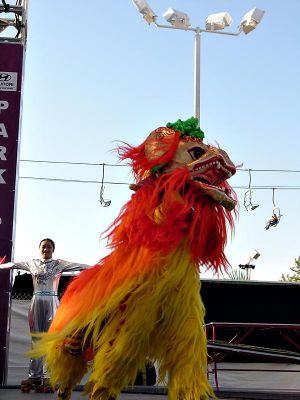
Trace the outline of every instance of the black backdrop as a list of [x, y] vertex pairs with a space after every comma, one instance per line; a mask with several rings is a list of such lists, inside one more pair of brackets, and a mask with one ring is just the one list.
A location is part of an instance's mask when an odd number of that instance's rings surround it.
[[[239, 281], [218, 280], [202, 280], [201, 294], [206, 310], [206, 322], [244, 322], [265, 323], [300, 324], [300, 284], [273, 282]], [[13, 287], [13, 297], [17, 297], [19, 294], [32, 295], [33, 290], [31, 277], [29, 274], [17, 275]], [[60, 281], [59, 292], [60, 296], [72, 277], [63, 275]]]
[[203, 280], [202, 285], [201, 293], [206, 309], [206, 322], [236, 322], [269, 323], [292, 324], [300, 324], [300, 284], [272, 282], [238, 281], [216, 280]]
[[[206, 310], [206, 315], [205, 322], [269, 323], [270, 324], [300, 324], [300, 284], [275, 282], [238, 281], [220, 280], [202, 280], [201, 294]], [[243, 343], [260, 346], [290, 350], [298, 350], [291, 343], [284, 338], [285, 332], [275, 332], [268, 330], [253, 332]], [[31, 296], [33, 291], [31, 275], [27, 274], [16, 276], [13, 288], [13, 298], [20, 298], [19, 295], [24, 295]], [[222, 329], [217, 328], [217, 340], [229, 340], [234, 334], [234, 330]], [[68, 276], [62, 276], [60, 281], [59, 290], [59, 295], [61, 295], [72, 277]], [[296, 332], [289, 332], [290, 338], [300, 346], [300, 335]]]

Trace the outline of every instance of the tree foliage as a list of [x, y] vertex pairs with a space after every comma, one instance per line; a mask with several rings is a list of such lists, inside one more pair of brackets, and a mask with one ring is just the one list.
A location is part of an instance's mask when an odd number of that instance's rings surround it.
[[281, 277], [281, 281], [290, 282], [300, 282], [300, 256], [296, 259], [295, 260], [295, 266], [289, 268], [295, 274], [291, 275], [287, 274], [286, 275], [282, 274]]

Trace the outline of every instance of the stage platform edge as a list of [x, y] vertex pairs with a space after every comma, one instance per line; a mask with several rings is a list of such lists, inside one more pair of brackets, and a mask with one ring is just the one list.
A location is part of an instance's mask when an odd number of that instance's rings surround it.
[[[300, 392], [290, 391], [271, 391], [239, 390], [233, 389], [214, 391], [218, 399], [232, 399], [249, 400], [253, 399], [264, 400], [300, 400]], [[154, 399], [163, 398], [167, 399], [167, 387], [157, 386], [127, 386], [122, 392], [120, 399], [124, 398], [125, 399]], [[0, 386], [0, 399], [2, 400], [1, 393], [4, 394], [3, 400], [4, 398], [8, 400], [26, 397], [27, 400], [30, 400], [28, 394], [25, 395], [20, 392], [20, 385], [9, 385], [5, 386]], [[82, 392], [84, 387], [83, 385], [79, 385], [75, 388], [74, 398], [78, 392]], [[47, 394], [39, 394], [39, 399], [46, 398], [50, 400], [54, 396]], [[32, 393], [36, 399], [36, 393]], [[86, 397], [82, 397], [80, 393], [80, 398], [83, 399]]]

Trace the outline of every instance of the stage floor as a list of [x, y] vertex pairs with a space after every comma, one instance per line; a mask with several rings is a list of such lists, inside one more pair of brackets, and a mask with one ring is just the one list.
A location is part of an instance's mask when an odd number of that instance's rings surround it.
[[[252, 400], [256, 399], [265, 400], [300, 400], [300, 393], [296, 392], [292, 392], [288, 393], [284, 392], [254, 391], [253, 392], [241, 391], [232, 389], [230, 392], [226, 391], [222, 392], [220, 391], [218, 398], [220, 400]], [[56, 400], [56, 393], [50, 394], [37, 393], [33, 392], [27, 393], [22, 393], [19, 388], [5, 387], [6, 388], [0, 387], [0, 400]], [[122, 393], [117, 400], [167, 400], [167, 395], [153, 392], [154, 393]], [[74, 391], [71, 400], [88, 400], [87, 396], [83, 396], [83, 392], [81, 390], [77, 391]], [[150, 386], [148, 389], [151, 390]]]
[[[33, 392], [27, 393], [23, 393], [18, 389], [0, 389], [0, 400], [15, 400], [19, 399], [28, 400], [56, 400], [56, 393], [50, 394], [37, 393]], [[122, 393], [118, 399], [119, 400], [167, 400], [167, 395], [151, 394], [127, 393]], [[72, 395], [72, 400], [88, 400], [87, 396], [82, 396], [82, 391], [74, 391]], [[226, 400], [233, 400], [233, 398], [228, 398], [227, 396]], [[223, 397], [221, 398], [220, 397], [217, 399], [224, 399]]]
[[[56, 393], [52, 394], [34, 393], [36, 392], [24, 393], [20, 392], [20, 390], [16, 389], [0, 389], [0, 400], [14, 400], [18, 399], [29, 400], [56, 400]], [[137, 394], [127, 394], [125, 393], [120, 396], [118, 400], [158, 400], [167, 399], [167, 396], [163, 395]], [[88, 400], [88, 397], [82, 395], [82, 391], [75, 391], [72, 395], [72, 400]]]

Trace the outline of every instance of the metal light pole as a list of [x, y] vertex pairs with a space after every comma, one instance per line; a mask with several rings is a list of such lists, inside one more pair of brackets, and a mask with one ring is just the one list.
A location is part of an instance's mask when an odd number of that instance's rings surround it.
[[154, 22], [155, 26], [159, 28], [172, 29], [179, 30], [190, 31], [195, 33], [194, 58], [194, 116], [200, 121], [200, 73], [201, 51], [200, 47], [201, 43], [201, 33], [210, 33], [224, 35], [234, 36], [238, 36], [242, 31], [242, 27], [239, 28], [238, 32], [225, 32], [221, 31], [213, 30], [202, 29], [198, 27], [193, 28], [193, 27], [182, 26], [166, 25], [158, 24], [155, 19]]
[[195, 35], [194, 56], [194, 115], [200, 122], [200, 54], [201, 38], [200, 31], [196, 31]]
[[174, 29], [187, 31], [191, 31], [195, 33], [194, 60], [194, 116], [200, 120], [200, 71], [201, 51], [200, 47], [201, 41], [201, 33], [210, 33], [233, 36], [238, 36], [241, 32], [248, 33], [255, 29], [261, 20], [265, 11], [255, 8], [245, 14], [240, 24], [237, 32], [226, 32], [220, 31], [232, 23], [232, 17], [226, 12], [210, 15], [206, 20], [206, 28], [204, 29], [197, 27], [190, 27], [189, 19], [188, 15], [172, 8], [169, 8], [163, 15], [171, 25], [163, 25], [157, 23], [157, 16], [145, 0], [133, 0], [133, 2], [142, 16], [149, 24], [154, 23], [155, 26], [159, 28]]

